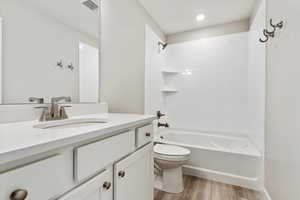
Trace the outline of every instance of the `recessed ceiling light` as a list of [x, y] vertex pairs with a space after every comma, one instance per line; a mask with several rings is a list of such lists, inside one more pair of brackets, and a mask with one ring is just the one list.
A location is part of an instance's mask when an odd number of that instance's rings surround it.
[[207, 17], [203, 14], [198, 14], [196, 18], [196, 20], [200, 22], [201, 21], [202, 21]]

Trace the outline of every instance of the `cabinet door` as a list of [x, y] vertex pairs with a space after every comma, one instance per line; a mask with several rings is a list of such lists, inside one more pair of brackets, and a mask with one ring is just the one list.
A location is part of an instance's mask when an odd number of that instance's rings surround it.
[[114, 166], [114, 184], [115, 200], [153, 200], [153, 145], [149, 144], [123, 160], [118, 163]]
[[64, 196], [59, 199], [60, 200], [113, 200], [112, 173], [112, 168], [111, 170], [107, 170], [102, 173], [101, 174], [86, 182]]

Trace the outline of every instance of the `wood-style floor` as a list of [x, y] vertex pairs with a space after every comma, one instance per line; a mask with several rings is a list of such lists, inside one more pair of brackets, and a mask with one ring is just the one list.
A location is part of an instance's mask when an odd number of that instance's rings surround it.
[[239, 187], [211, 181], [194, 177], [189, 176], [185, 176], [184, 179], [185, 190], [179, 194], [171, 194], [156, 190], [155, 191], [155, 195], [154, 200], [263, 200], [262, 195], [258, 192], [251, 190]]

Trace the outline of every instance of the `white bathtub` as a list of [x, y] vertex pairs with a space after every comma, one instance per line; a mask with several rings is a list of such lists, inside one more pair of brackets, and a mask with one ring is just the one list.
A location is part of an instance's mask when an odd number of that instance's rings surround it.
[[235, 185], [241, 186], [253, 189], [260, 190], [262, 186], [262, 179], [263, 165], [261, 153], [257, 149], [246, 137], [226, 136], [221, 136], [214, 134], [174, 130], [168, 129], [158, 134], [155, 138], [155, 142], [177, 145], [190, 149], [192, 153], [191, 158], [187, 165], [184, 168], [184, 173], [191, 175]]

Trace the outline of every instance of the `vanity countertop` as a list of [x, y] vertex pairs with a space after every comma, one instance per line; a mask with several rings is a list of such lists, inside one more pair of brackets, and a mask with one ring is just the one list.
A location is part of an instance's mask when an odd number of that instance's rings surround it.
[[99, 118], [108, 117], [108, 123], [95, 124], [91, 124], [83, 126], [57, 127], [58, 128], [44, 129], [34, 128], [34, 126], [42, 122], [34, 121], [30, 121], [14, 123], [0, 124], [0, 164], [12, 161], [41, 153], [54, 149], [63, 147], [87, 140], [95, 138], [112, 136], [116, 134], [116, 131], [129, 129], [142, 124], [150, 123], [157, 118], [153, 116], [149, 115], [123, 114], [101, 114], [82, 115], [78, 117], [87, 118], [89, 117], [94, 118]]

